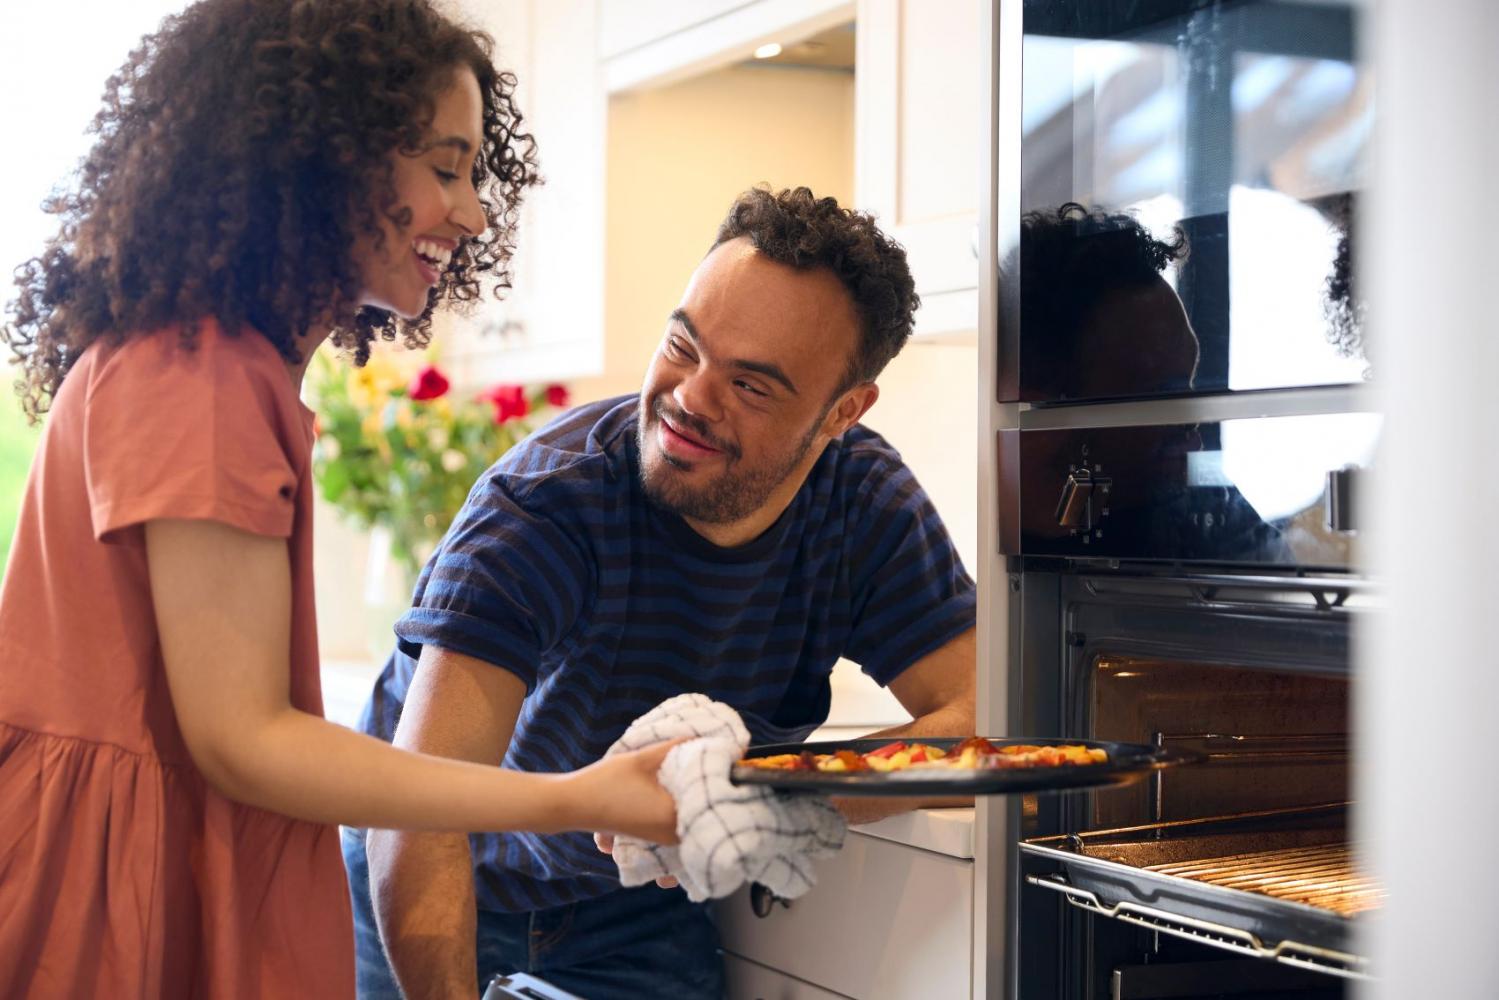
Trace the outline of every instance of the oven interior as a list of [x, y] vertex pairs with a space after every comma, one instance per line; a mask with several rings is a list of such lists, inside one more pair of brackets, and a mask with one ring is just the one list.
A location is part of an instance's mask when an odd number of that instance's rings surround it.
[[1142, 574], [1029, 570], [1013, 575], [1023, 667], [1012, 695], [1014, 731], [1165, 745], [1193, 753], [1195, 763], [1159, 771], [1130, 786], [1024, 800], [1019, 807], [1019, 899], [1012, 915], [1020, 997], [1031, 998], [1342, 997], [1369, 969], [1351, 944], [1359, 917], [1380, 905], [1381, 890], [1359, 871], [1347, 837], [1350, 786], [1348, 633], [1366, 602], [1355, 580], [1339, 577]]

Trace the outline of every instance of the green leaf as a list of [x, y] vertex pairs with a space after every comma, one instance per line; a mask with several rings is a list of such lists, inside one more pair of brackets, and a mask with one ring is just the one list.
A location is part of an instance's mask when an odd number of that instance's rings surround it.
[[322, 479], [323, 495], [326, 501], [336, 505], [350, 486], [351, 481], [348, 469], [341, 462], [331, 462], [325, 464], [322, 471]]

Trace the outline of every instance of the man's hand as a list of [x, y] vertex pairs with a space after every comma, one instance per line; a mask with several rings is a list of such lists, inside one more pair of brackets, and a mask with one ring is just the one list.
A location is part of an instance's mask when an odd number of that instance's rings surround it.
[[[594, 839], [596, 845], [602, 853], [613, 855], [614, 835], [596, 832]], [[663, 889], [676, 888], [680, 884], [675, 877], [669, 876], [663, 876], [655, 880], [656, 884]]]

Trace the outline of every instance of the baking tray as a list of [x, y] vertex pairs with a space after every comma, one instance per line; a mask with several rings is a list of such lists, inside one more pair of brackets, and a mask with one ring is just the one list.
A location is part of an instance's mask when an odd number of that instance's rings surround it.
[[[1041, 768], [957, 770], [917, 769], [888, 772], [828, 772], [772, 770], [736, 764], [730, 773], [734, 784], [767, 786], [788, 791], [820, 792], [838, 795], [893, 796], [971, 796], [1057, 791], [1133, 782], [1154, 771], [1198, 759], [1194, 754], [1147, 745], [1095, 740], [1017, 737], [989, 739], [996, 746], [1024, 744], [1038, 746], [1080, 745], [1105, 750], [1109, 757], [1105, 763]], [[863, 754], [900, 740], [931, 745], [946, 750], [963, 741], [959, 738], [887, 737], [808, 743], [786, 743], [751, 747], [744, 756], [750, 758], [805, 752], [817, 754], [848, 750]]]

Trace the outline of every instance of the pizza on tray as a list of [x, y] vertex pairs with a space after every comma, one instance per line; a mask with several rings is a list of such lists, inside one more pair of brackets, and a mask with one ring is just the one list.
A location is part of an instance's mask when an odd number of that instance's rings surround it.
[[845, 749], [830, 753], [801, 752], [742, 759], [740, 765], [770, 770], [811, 771], [829, 773], [871, 771], [1018, 769], [1092, 765], [1107, 762], [1105, 750], [1075, 744], [1044, 746], [1024, 744], [996, 744], [982, 737], [971, 737], [946, 750], [929, 744], [896, 741], [863, 754]]

